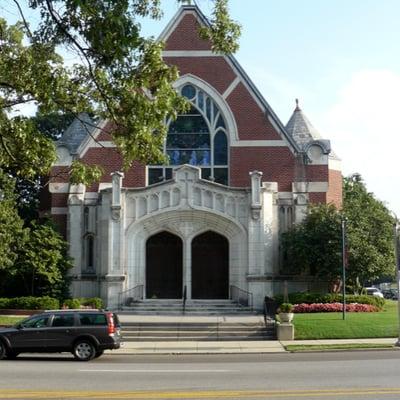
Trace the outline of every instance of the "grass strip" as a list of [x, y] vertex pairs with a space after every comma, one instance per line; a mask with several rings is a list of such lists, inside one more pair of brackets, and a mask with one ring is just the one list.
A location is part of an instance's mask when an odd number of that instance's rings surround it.
[[25, 318], [26, 317], [20, 317], [4, 316], [0, 316], [0, 325], [5, 326], [10, 326], [15, 324]]
[[379, 349], [394, 348], [393, 344], [386, 344], [362, 343], [352, 344], [346, 343], [348, 344], [328, 344], [322, 345], [324, 344], [318, 345], [288, 345], [284, 347], [288, 351], [295, 352], [318, 351], [331, 350], [366, 349]]

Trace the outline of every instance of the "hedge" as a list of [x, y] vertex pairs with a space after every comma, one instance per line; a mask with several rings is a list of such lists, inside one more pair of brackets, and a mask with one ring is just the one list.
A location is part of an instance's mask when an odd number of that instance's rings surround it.
[[101, 298], [95, 297], [93, 298], [80, 298], [66, 299], [63, 303], [63, 307], [71, 309], [78, 309], [84, 307], [88, 307], [92, 308], [101, 309], [103, 308], [103, 302]]
[[40, 297], [34, 297], [29, 297], [4, 298], [0, 298], [0, 309], [21, 309], [32, 310], [55, 309], [59, 309], [60, 305], [59, 300], [55, 299], [48, 296]]
[[[5, 298], [0, 298], [0, 309], [10, 309], [33, 310], [50, 310], [60, 309], [60, 304], [59, 300], [46, 296], [42, 297], [27, 297]], [[87, 307], [99, 309], [103, 308], [103, 301], [99, 298], [96, 297], [92, 298], [82, 298], [68, 299], [63, 302], [63, 306], [66, 308], [77, 309]]]
[[[295, 304], [299, 304], [330, 303], [338, 303], [342, 302], [342, 294], [331, 294], [311, 293], [307, 292], [305, 293], [290, 293], [288, 296], [290, 303]], [[346, 303], [352, 303], [367, 304], [372, 305], [380, 309], [382, 309], [385, 303], [385, 299], [374, 296], [362, 295], [346, 295]], [[280, 304], [285, 303], [283, 295], [278, 295], [274, 297], [274, 298], [277, 303]]]
[[[342, 312], [343, 308], [343, 303], [313, 303], [311, 304], [303, 303], [301, 304], [296, 304], [293, 309], [293, 313], [310, 313], [333, 312]], [[375, 312], [379, 311], [379, 308], [373, 305], [368, 304], [350, 303], [351, 304], [346, 304], [346, 308], [345, 308], [347, 312]]]

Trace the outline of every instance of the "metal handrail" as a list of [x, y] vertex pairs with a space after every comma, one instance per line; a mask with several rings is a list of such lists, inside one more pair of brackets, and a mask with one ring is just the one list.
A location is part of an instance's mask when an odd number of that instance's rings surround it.
[[253, 293], [250, 292], [240, 288], [234, 285], [230, 285], [230, 299], [236, 302], [241, 305], [249, 307], [252, 309], [253, 307]]
[[118, 295], [118, 308], [121, 309], [125, 303], [126, 306], [127, 305], [133, 302], [137, 302], [138, 301], [143, 300], [144, 286], [145, 285], [138, 285], [134, 287], [121, 292]]
[[182, 307], [183, 305], [182, 311], [184, 315], [185, 312], [186, 303], [187, 297], [187, 287], [185, 284], [183, 294], [183, 303]]

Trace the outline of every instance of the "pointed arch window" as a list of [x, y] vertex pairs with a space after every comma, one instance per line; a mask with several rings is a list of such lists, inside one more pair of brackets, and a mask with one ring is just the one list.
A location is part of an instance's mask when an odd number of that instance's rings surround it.
[[214, 181], [228, 186], [228, 167], [229, 163], [228, 156], [228, 137], [224, 118], [218, 107], [211, 97], [197, 87], [191, 84], [186, 84], [181, 89], [181, 93], [191, 104], [190, 110], [185, 114], [179, 115], [175, 121], [170, 122], [164, 150], [169, 160], [169, 166], [148, 166], [148, 184], [154, 184], [163, 180], [172, 179], [172, 168], [186, 163], [200, 167], [202, 171], [202, 178]]

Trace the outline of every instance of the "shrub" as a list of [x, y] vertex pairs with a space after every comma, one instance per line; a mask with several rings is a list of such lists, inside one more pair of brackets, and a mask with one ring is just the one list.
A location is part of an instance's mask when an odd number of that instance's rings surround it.
[[[295, 304], [299, 304], [330, 303], [338, 303], [342, 302], [342, 294], [331, 294], [311, 293], [308, 292], [304, 293], [292, 293], [288, 295], [290, 303]], [[367, 304], [372, 305], [378, 308], [378, 309], [382, 309], [385, 303], [385, 299], [374, 296], [360, 295], [346, 295], [346, 303], [352, 303]], [[282, 304], [284, 301], [283, 295], [278, 295], [274, 297], [278, 304]]]
[[[331, 312], [342, 312], [343, 308], [342, 303], [313, 303], [311, 304], [304, 303], [300, 304], [296, 304], [294, 307], [293, 312], [298, 313], [308, 313]], [[346, 312], [376, 312], [380, 309], [373, 305], [365, 304], [353, 303], [349, 303], [351, 304], [346, 304]]]
[[5, 298], [0, 298], [0, 308], [5, 309], [23, 309], [30, 310], [53, 309], [59, 309], [59, 300], [46, 296], [42, 297], [27, 297]]
[[64, 308], [73, 309], [77, 309], [81, 308], [81, 303], [79, 299], [67, 299], [63, 302], [63, 306]]
[[278, 311], [282, 313], [291, 313], [293, 309], [293, 305], [290, 303], [283, 303], [279, 306], [279, 310]]
[[66, 308], [73, 309], [86, 308], [84, 307], [100, 309], [103, 308], [103, 300], [97, 297], [92, 297], [94, 298], [79, 298], [67, 299], [63, 302], [63, 306]]
[[94, 298], [80, 298], [81, 305], [91, 307], [89, 308], [101, 309], [104, 307], [102, 299], [97, 297], [92, 297]]

